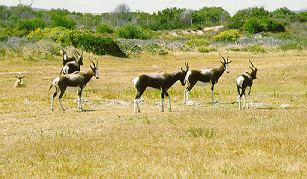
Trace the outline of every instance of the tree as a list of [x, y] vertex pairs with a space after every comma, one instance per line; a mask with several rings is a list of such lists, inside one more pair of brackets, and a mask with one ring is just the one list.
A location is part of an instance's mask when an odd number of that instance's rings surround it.
[[76, 24], [77, 24], [75, 20], [71, 17], [69, 16], [70, 12], [67, 10], [62, 9], [64, 10], [59, 9], [55, 10], [53, 9], [49, 12], [51, 20], [50, 25], [52, 26], [50, 27], [55, 27], [59, 26], [68, 28], [69, 29], [74, 29]]
[[116, 22], [116, 26], [119, 27], [123, 26], [128, 23], [131, 18], [130, 7], [126, 4], [125, 3], [118, 5], [114, 10], [113, 15], [114, 19]]
[[207, 25], [219, 24], [227, 20], [230, 16], [230, 14], [222, 8], [220, 7], [203, 7], [202, 9], [195, 11], [194, 10], [192, 14], [193, 22], [202, 25], [209, 24]]

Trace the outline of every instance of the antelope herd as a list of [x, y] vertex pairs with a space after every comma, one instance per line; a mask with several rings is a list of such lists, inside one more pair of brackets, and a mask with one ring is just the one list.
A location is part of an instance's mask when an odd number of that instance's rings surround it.
[[[161, 111], [164, 112], [164, 96], [167, 95], [169, 102], [169, 111], [171, 111], [171, 101], [170, 96], [167, 91], [170, 87], [178, 81], [180, 81], [182, 86], [188, 85], [184, 91], [184, 105], [189, 101], [189, 93], [195, 85], [210, 84], [211, 88], [211, 101], [214, 103], [213, 93], [214, 95], [214, 86], [225, 71], [229, 74], [229, 64], [233, 61], [229, 61], [229, 55], [226, 60], [221, 54], [219, 54], [223, 60], [220, 66], [215, 68], [209, 68], [201, 70], [189, 70], [189, 65], [186, 61], [184, 70], [182, 67], [172, 74], [164, 73], [144, 74], [132, 79], [132, 80], [137, 91], [137, 93], [134, 99], [134, 113], [140, 112], [139, 102], [140, 98], [147, 88], [151, 87], [161, 91]], [[51, 110], [54, 110], [53, 105], [54, 99], [60, 91], [60, 94], [58, 99], [63, 112], [64, 110], [61, 100], [67, 87], [77, 87], [78, 91], [78, 107], [82, 112], [81, 99], [81, 95], [84, 88], [94, 75], [99, 80], [98, 71], [98, 62], [95, 63], [89, 59], [91, 63], [90, 68], [87, 72], [80, 71], [80, 66], [83, 65], [83, 52], [79, 53], [76, 49], [77, 56], [68, 56], [66, 51], [63, 49], [61, 50], [63, 57], [63, 67], [58, 77], [54, 79], [49, 89], [49, 90], [54, 86], [56, 90], [52, 96], [51, 103]], [[243, 108], [249, 108], [249, 97], [253, 81], [256, 77], [257, 71], [262, 67], [255, 67], [249, 59], [251, 66], [249, 66], [252, 71], [243, 73], [237, 77], [236, 84], [238, 93], [239, 109], [241, 110], [241, 99], [244, 94], [244, 103]], [[25, 76], [16, 76], [17, 79], [13, 87], [25, 87], [26, 85], [21, 80]], [[248, 100], [247, 105], [245, 105], [246, 97], [246, 92]]]

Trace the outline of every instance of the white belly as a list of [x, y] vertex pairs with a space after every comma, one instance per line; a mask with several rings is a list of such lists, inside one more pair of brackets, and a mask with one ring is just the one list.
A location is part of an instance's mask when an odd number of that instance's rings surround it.
[[195, 84], [198, 86], [205, 86], [210, 84], [210, 82], [203, 82], [199, 81]]
[[160, 89], [152, 88], [153, 87], [148, 87], [147, 86], [146, 91], [160, 91]]

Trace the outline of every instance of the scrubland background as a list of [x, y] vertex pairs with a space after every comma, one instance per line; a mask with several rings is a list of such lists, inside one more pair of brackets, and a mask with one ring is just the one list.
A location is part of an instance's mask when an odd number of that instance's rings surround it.
[[[282, 7], [270, 13], [262, 7], [247, 8], [237, 12], [233, 17], [220, 7], [207, 7], [193, 11], [177, 8], [169, 8], [156, 14], [125, 12], [124, 17], [122, 12], [98, 15], [77, 13], [59, 9], [50, 11], [34, 10], [28, 6], [21, 4], [15, 7], [0, 7], [0, 178], [209, 178], [306, 178], [307, 172], [306, 148], [307, 128], [306, 116], [307, 92], [307, 33], [307, 12], [294, 12]], [[169, 73], [174, 72], [188, 61], [191, 69], [197, 70], [219, 66], [221, 58], [219, 54], [234, 61], [229, 65], [230, 73], [224, 73], [215, 86], [214, 95], [215, 103], [211, 104], [211, 92], [209, 86], [202, 87], [196, 86], [190, 91], [190, 98], [193, 102], [188, 105], [183, 105], [183, 92], [185, 88], [178, 82], [168, 91], [172, 100], [172, 111], [161, 112], [159, 91], [147, 91], [142, 95], [141, 113], [135, 114], [133, 110], [133, 100], [137, 92], [131, 80], [139, 75], [163, 71]], [[77, 95], [76, 89], [68, 88], [62, 100], [66, 112], [62, 111], [56, 98], [54, 105], [55, 110], [51, 111], [51, 97], [55, 89], [49, 90], [52, 80], [58, 76], [62, 67], [62, 55], [60, 51], [64, 48], [71, 55], [76, 54], [75, 50], [84, 52], [84, 64], [80, 70], [88, 71], [90, 63], [89, 59], [98, 61], [100, 79], [93, 78], [87, 85], [82, 94], [84, 111], [79, 112], [76, 101]], [[256, 67], [261, 67], [254, 82], [250, 98], [250, 109], [239, 110], [235, 80], [239, 75], [249, 70], [249, 59]], [[17, 75], [24, 75], [25, 88], [12, 88]], [[165, 110], [169, 103], [165, 99]]]

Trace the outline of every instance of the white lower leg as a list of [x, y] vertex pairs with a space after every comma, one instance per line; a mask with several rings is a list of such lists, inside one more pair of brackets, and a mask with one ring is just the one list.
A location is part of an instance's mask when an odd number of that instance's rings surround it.
[[247, 108], [249, 109], [249, 94], [247, 98], [248, 98]]
[[170, 96], [168, 96], [169, 102], [169, 111], [171, 111], [171, 101]]
[[185, 88], [184, 93], [184, 105], [186, 102], [186, 96], [187, 90]]
[[238, 96], [239, 102], [239, 108], [241, 111], [241, 99], [240, 95]]
[[243, 109], [245, 109], [246, 105], [246, 95], [244, 93], [244, 102]]
[[65, 110], [62, 105], [61, 98], [59, 98], [59, 102], [61, 107], [64, 112]]
[[140, 113], [140, 111], [138, 105], [138, 99], [134, 99], [134, 113], [137, 113], [137, 107]]
[[211, 90], [212, 102], [213, 104], [214, 102], [213, 96], [214, 92], [215, 91]]
[[164, 100], [165, 99], [161, 98], [161, 105], [162, 107], [161, 111], [164, 112]]
[[51, 110], [55, 110], [53, 108], [54, 98], [52, 95], [51, 106]]
[[82, 96], [79, 96], [78, 107], [82, 112], [81, 99], [82, 101], [81, 97]]

